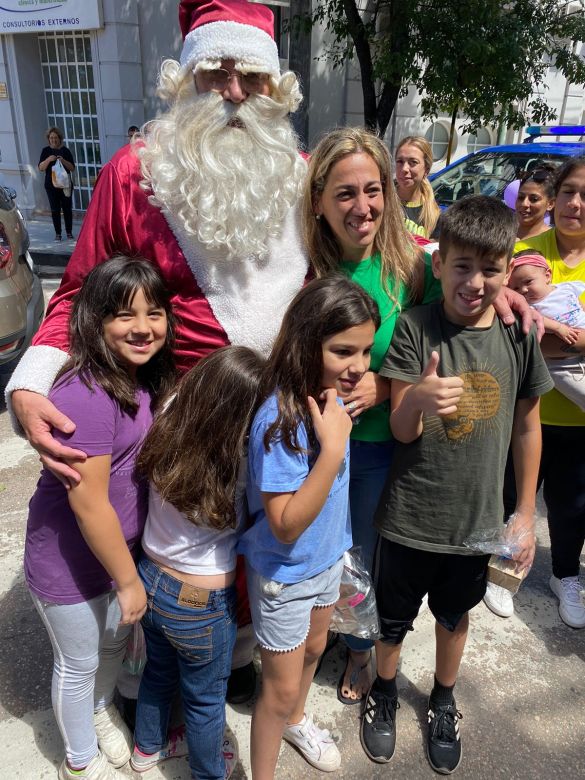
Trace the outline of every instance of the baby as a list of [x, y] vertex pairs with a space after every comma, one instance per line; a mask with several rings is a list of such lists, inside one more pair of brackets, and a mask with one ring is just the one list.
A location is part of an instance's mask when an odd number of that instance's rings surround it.
[[[513, 269], [508, 284], [510, 288], [522, 294], [530, 305], [543, 315], [545, 331], [555, 335], [569, 345], [575, 344], [581, 334], [581, 329], [585, 329], [585, 306], [580, 302], [580, 297], [585, 291], [585, 283], [577, 281], [561, 283], [554, 286], [551, 282], [551, 271], [543, 255], [531, 249], [522, 251], [515, 255]], [[547, 359], [547, 365], [557, 390], [563, 394], [585, 411], [585, 362], [582, 354], [575, 357]]]

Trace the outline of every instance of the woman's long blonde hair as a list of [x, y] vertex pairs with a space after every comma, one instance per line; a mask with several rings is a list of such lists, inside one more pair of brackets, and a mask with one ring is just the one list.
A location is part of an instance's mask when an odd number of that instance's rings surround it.
[[435, 228], [441, 212], [439, 207], [435, 199], [433, 190], [428, 178], [428, 173], [430, 172], [433, 161], [432, 148], [425, 138], [418, 136], [407, 136], [400, 141], [396, 149], [395, 155], [397, 156], [401, 148], [406, 145], [411, 145], [416, 147], [420, 151], [423, 156], [425, 171], [425, 176], [420, 185], [420, 200], [422, 205], [421, 218], [421, 223], [425, 230], [427, 237], [431, 236]]
[[379, 230], [374, 239], [373, 251], [381, 254], [381, 284], [398, 306], [400, 284], [404, 284], [413, 293], [416, 279], [415, 266], [419, 253], [405, 228], [403, 213], [393, 182], [391, 158], [386, 145], [370, 131], [360, 128], [348, 127], [334, 130], [324, 137], [311, 155], [304, 190], [302, 207], [303, 234], [310, 262], [318, 278], [338, 270], [340, 261], [344, 259], [340, 245], [325, 218], [316, 219], [315, 210], [317, 202], [323, 191], [333, 166], [347, 155], [363, 153], [371, 157], [379, 168], [384, 198], [384, 209]]

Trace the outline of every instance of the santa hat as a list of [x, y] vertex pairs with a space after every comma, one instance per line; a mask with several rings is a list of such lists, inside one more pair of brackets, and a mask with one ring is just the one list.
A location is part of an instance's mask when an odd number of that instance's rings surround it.
[[184, 69], [193, 68], [202, 63], [218, 63], [223, 59], [234, 60], [238, 71], [267, 73], [276, 78], [280, 77], [280, 68], [278, 50], [274, 40], [274, 23], [272, 11], [265, 6], [243, 0], [180, 0], [179, 19], [184, 40], [180, 63]]

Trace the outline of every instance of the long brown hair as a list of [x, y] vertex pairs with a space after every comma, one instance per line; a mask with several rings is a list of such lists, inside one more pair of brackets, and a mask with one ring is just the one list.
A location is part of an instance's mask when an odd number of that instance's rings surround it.
[[427, 237], [431, 236], [435, 228], [441, 212], [434, 196], [434, 192], [428, 178], [428, 174], [433, 163], [432, 147], [425, 138], [420, 136], [407, 136], [400, 141], [396, 149], [395, 157], [404, 145], [413, 145], [422, 153], [425, 170], [425, 175], [420, 184], [420, 197], [422, 206], [421, 215], [421, 221], [426, 233]]
[[265, 432], [264, 445], [268, 451], [272, 441], [282, 440], [287, 447], [295, 452], [302, 452], [297, 435], [299, 423], [304, 423], [311, 448], [315, 447], [316, 441], [307, 403], [308, 395], [318, 400], [322, 388], [323, 366], [322, 342], [327, 338], [349, 328], [371, 321], [377, 329], [381, 323], [377, 304], [360, 286], [339, 274], [312, 281], [297, 294], [286, 311], [282, 324], [266, 366], [265, 395], [276, 392], [278, 400], [278, 416]]
[[[136, 386], [140, 385], [150, 391], [155, 401], [172, 387], [175, 380], [175, 367], [172, 349], [174, 341], [174, 317], [172, 312], [170, 295], [157, 268], [144, 258], [118, 255], [99, 264], [90, 271], [74, 299], [69, 326], [70, 341], [69, 358], [58, 374], [57, 381], [75, 373], [90, 390], [94, 382], [119, 403], [124, 412], [131, 413], [137, 412]], [[104, 338], [103, 324], [106, 317], [115, 315], [128, 307], [140, 288], [147, 302], [163, 309], [167, 317], [167, 333], [164, 345], [145, 365], [138, 367], [135, 381], [124, 365], [108, 346]]]
[[148, 433], [137, 461], [138, 470], [146, 475], [164, 501], [168, 501], [190, 521], [197, 525], [208, 525], [219, 530], [236, 525], [235, 494], [241, 458], [245, 450], [245, 442], [253, 415], [256, 411], [265, 361], [259, 354], [246, 347], [231, 346], [219, 349], [203, 359], [182, 378]]
[[383, 142], [371, 132], [361, 128], [346, 127], [334, 130], [323, 138], [311, 155], [303, 196], [302, 209], [303, 234], [310, 262], [318, 278], [338, 270], [340, 261], [344, 259], [341, 248], [326, 219], [315, 219], [316, 204], [325, 187], [333, 166], [346, 156], [363, 153], [371, 157], [379, 169], [384, 198], [384, 208], [380, 227], [374, 239], [373, 250], [381, 255], [381, 283], [391, 299], [398, 305], [400, 283], [412, 289], [415, 279], [415, 261], [419, 254], [405, 228], [403, 214], [393, 181], [391, 159], [387, 148]]

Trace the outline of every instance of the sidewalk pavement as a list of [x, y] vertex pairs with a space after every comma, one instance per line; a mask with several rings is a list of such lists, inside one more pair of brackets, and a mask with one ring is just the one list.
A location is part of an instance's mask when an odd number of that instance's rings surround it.
[[39, 216], [33, 219], [25, 220], [30, 240], [30, 246], [29, 250], [38, 274], [43, 278], [61, 276], [76, 244], [75, 239], [78, 235], [82, 224], [82, 220], [73, 220], [73, 234], [75, 238], [70, 241], [63, 233], [63, 241], [55, 241], [55, 234], [51, 218]]
[[[535, 566], [516, 599], [516, 614], [508, 620], [497, 618], [481, 603], [472, 613], [470, 637], [456, 691], [457, 703], [464, 716], [461, 726], [464, 759], [456, 776], [462, 780], [524, 780], [562, 778], [573, 780], [585, 777], [585, 631], [574, 631], [563, 624], [558, 615], [556, 600], [549, 591], [550, 559], [546, 523], [541, 519], [538, 524], [538, 548]], [[12, 780], [52, 780], [63, 757], [63, 748], [51, 707], [50, 688], [52, 657], [49, 641], [27, 593], [22, 574], [23, 545], [27, 503], [38, 477], [39, 461], [28, 445], [11, 434], [6, 411], [0, 413], [0, 636], [0, 746], [2, 757], [0, 776]], [[403, 780], [424, 780], [435, 776], [427, 763], [424, 750], [427, 698], [431, 687], [434, 652], [433, 620], [428, 610], [417, 619], [414, 632], [406, 637], [398, 682], [401, 705], [397, 715], [398, 736], [396, 753], [389, 766], [369, 762], [359, 743], [359, 707], [345, 707], [336, 700], [336, 685], [345, 663], [339, 645], [330, 652], [309, 694], [308, 709], [338, 739], [343, 762], [335, 777], [344, 780], [399, 777]], [[227, 721], [238, 739], [240, 758], [233, 780], [250, 779], [249, 733], [252, 704], [227, 708]], [[283, 743], [277, 769], [277, 780], [303, 780], [323, 776], [308, 766], [292, 747]], [[189, 780], [188, 764], [185, 758], [171, 760], [143, 776], [149, 780]], [[138, 778], [127, 765], [121, 772], [126, 778]]]

